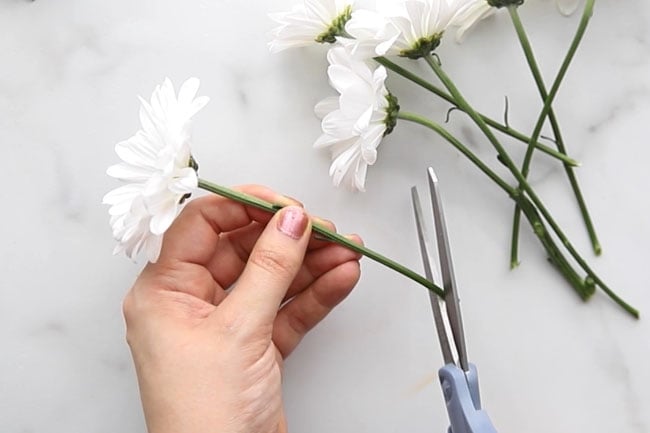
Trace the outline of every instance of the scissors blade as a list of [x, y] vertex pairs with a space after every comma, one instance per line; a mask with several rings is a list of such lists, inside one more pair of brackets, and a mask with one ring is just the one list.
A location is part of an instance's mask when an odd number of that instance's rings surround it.
[[469, 364], [467, 354], [459, 300], [457, 290], [445, 221], [439, 189], [437, 176], [431, 167], [428, 170], [428, 176], [434, 219], [438, 251], [441, 267], [441, 271], [445, 293], [445, 304], [455, 346], [458, 356], [459, 365], [465, 372], [469, 371]]
[[[445, 364], [455, 363], [454, 354], [448, 339], [448, 326], [445, 322], [440, 303], [440, 298], [434, 293], [429, 291], [430, 302], [434, 318], [435, 326], [444, 360]], [[435, 282], [427, 245], [427, 239], [423, 221], [423, 217], [417, 188], [415, 186], [411, 188], [411, 194], [421, 254], [426, 277], [430, 282]]]

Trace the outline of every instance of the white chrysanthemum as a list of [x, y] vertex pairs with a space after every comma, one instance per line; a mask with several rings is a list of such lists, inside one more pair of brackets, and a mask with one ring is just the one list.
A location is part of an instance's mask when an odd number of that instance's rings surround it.
[[445, 30], [453, 24], [473, 0], [384, 0], [377, 5], [377, 12], [365, 11], [355, 11], [346, 25], [346, 31], [361, 44], [366, 45], [374, 42], [376, 47], [375, 55], [399, 55], [411, 58], [417, 58], [430, 53], [437, 47]]
[[[493, 14], [497, 8], [490, 5], [487, 0], [472, 0], [471, 3], [458, 18], [455, 23], [458, 27], [456, 35], [457, 42], [462, 42], [464, 35], [468, 30], [476, 25], [480, 21]], [[580, 0], [556, 0], [556, 6], [559, 12], [566, 16], [573, 14], [577, 8]]]
[[170, 80], [166, 78], [162, 85], [156, 87], [149, 103], [141, 98], [140, 118], [141, 128], [134, 136], [116, 145], [115, 149], [122, 162], [109, 167], [106, 174], [127, 183], [105, 195], [102, 203], [110, 205], [109, 212], [113, 235], [118, 242], [114, 253], [125, 252], [131, 259], [143, 250], [148, 260], [155, 262], [159, 254], [163, 235], [178, 214], [181, 200], [197, 188], [198, 180], [190, 153], [191, 119], [208, 101], [207, 97], [196, 97], [200, 80], [191, 77], [182, 84], [177, 96]]
[[332, 160], [330, 175], [335, 186], [344, 185], [350, 189], [364, 191], [367, 168], [375, 163], [377, 156], [377, 148], [382, 138], [394, 125], [393, 111], [397, 110], [396, 101], [389, 93], [384, 84], [387, 75], [384, 67], [380, 66], [373, 70], [365, 62], [353, 59], [345, 47], [337, 46], [328, 51], [328, 75], [332, 86], [339, 92], [340, 96], [327, 98], [316, 105], [315, 110], [317, 115], [322, 118], [322, 127], [323, 133], [313, 145], [317, 148], [326, 148], [331, 152]]
[[336, 36], [340, 35], [352, 11], [353, 0], [304, 0], [301, 4], [296, 5], [288, 12], [270, 14], [270, 17], [280, 25], [271, 31], [272, 40], [269, 44], [270, 51], [274, 53], [290, 48], [305, 46], [325, 42], [334, 43]]

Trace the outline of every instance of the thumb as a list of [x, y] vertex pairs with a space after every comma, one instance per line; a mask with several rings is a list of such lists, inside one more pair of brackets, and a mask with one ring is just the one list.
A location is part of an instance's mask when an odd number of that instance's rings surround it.
[[301, 206], [288, 206], [278, 211], [269, 222], [257, 241], [250, 255], [246, 266], [233, 290], [220, 305], [220, 310], [230, 317], [238, 317], [238, 321], [246, 326], [255, 328], [265, 325], [272, 325], [285, 294], [301, 267], [309, 240], [311, 228], [309, 217]]

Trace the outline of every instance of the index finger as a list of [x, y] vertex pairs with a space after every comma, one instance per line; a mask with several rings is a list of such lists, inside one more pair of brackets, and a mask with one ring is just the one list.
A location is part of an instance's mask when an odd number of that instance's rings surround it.
[[[216, 250], [220, 234], [244, 227], [255, 221], [265, 223], [272, 217], [271, 213], [219, 196], [211, 194], [189, 202], [165, 234], [160, 255], [159, 262], [170, 261], [179, 261], [206, 266], [212, 258]], [[273, 203], [284, 204], [292, 204], [291, 200], [263, 186], [257, 185], [246, 185], [234, 188], [240, 191]]]

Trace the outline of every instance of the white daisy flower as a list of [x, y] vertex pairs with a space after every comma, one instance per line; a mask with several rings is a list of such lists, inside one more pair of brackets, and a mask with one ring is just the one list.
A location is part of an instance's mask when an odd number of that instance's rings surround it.
[[200, 80], [191, 77], [182, 84], [177, 96], [170, 80], [166, 78], [162, 85], [156, 87], [149, 103], [141, 98], [140, 118], [141, 128], [134, 136], [116, 145], [115, 149], [122, 162], [109, 167], [106, 174], [127, 183], [105, 195], [102, 203], [110, 205], [109, 214], [114, 238], [119, 242], [113, 253], [125, 252], [128, 257], [134, 258], [140, 251], [144, 251], [148, 260], [155, 263], [159, 254], [163, 235], [178, 214], [182, 201], [197, 188], [198, 180], [196, 166], [190, 154], [191, 119], [209, 101], [208, 97], [196, 97]]
[[342, 35], [345, 24], [349, 19], [352, 11], [353, 0], [305, 0], [300, 4], [295, 5], [290, 12], [270, 14], [270, 18], [281, 25], [271, 31], [272, 40], [269, 44], [270, 51], [274, 53], [290, 48], [306, 46], [316, 43], [334, 43], [337, 36]]
[[[457, 42], [462, 42], [465, 33], [471, 28], [475, 26], [478, 22], [491, 15], [499, 8], [506, 6], [511, 3], [518, 4], [524, 3], [522, 0], [472, 0], [471, 3], [457, 19], [456, 24], [458, 27], [456, 37]], [[558, 10], [562, 15], [569, 16], [575, 12], [579, 4], [579, 0], [556, 0], [555, 3]]]
[[346, 25], [346, 31], [361, 44], [375, 43], [376, 47], [375, 55], [398, 55], [415, 59], [431, 53], [439, 44], [443, 34], [448, 27], [454, 24], [473, 0], [407, 0], [395, 1], [385, 0], [378, 4], [376, 13], [355, 11]]
[[344, 46], [338, 46], [330, 49], [327, 56], [329, 61], [328, 74], [331, 85], [339, 92], [340, 96], [327, 98], [316, 105], [315, 112], [322, 120], [323, 133], [313, 145], [317, 148], [326, 148], [331, 152], [332, 160], [330, 175], [335, 186], [343, 185], [353, 190], [364, 191], [367, 168], [375, 163], [377, 156], [377, 148], [384, 135], [391, 132], [394, 125], [398, 107], [397, 101], [387, 90], [384, 83], [387, 75], [385, 68], [381, 66], [373, 70], [363, 61], [355, 60]]

